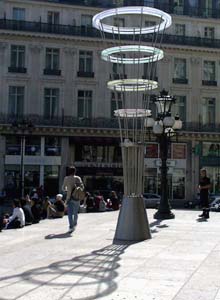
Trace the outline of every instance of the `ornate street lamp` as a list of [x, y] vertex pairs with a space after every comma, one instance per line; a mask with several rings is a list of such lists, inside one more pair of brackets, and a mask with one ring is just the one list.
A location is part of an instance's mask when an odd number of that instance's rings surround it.
[[172, 106], [175, 102], [175, 97], [169, 96], [167, 91], [162, 90], [159, 96], [154, 97], [153, 101], [156, 105], [157, 109], [157, 118], [155, 121], [151, 116], [147, 121], [145, 125], [148, 130], [152, 130], [156, 137], [159, 143], [160, 150], [161, 168], [160, 166], [161, 174], [161, 198], [158, 210], [153, 217], [156, 219], [170, 219], [175, 218], [174, 214], [172, 213], [168, 197], [168, 186], [167, 173], [168, 169], [167, 164], [168, 152], [169, 146], [171, 142], [171, 138], [176, 135], [178, 130], [181, 130], [182, 126], [182, 122], [178, 115], [172, 118], [171, 111]]
[[34, 126], [31, 121], [29, 121], [24, 119], [19, 122], [18, 121], [14, 121], [12, 124], [13, 129], [15, 130], [16, 134], [20, 136], [20, 146], [21, 150], [20, 169], [20, 193], [21, 197], [24, 197], [24, 162], [25, 148], [26, 136], [31, 133], [34, 127]]

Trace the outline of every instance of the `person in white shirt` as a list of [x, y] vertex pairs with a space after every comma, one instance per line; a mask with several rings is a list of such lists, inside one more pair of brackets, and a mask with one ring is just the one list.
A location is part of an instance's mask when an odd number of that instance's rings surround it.
[[25, 216], [23, 210], [20, 206], [20, 204], [19, 200], [14, 200], [13, 203], [13, 214], [10, 216], [6, 225], [6, 229], [23, 228], [21, 227], [25, 226]]

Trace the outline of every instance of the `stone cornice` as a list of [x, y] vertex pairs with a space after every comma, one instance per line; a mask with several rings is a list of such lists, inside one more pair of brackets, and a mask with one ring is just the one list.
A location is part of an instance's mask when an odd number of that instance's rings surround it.
[[[62, 136], [60, 137], [66, 136], [70, 137], [73, 136], [96, 137], [115, 137], [119, 138], [120, 134], [119, 129], [91, 128], [62, 127], [36, 126], [31, 134], [34, 135], [51, 135]], [[220, 136], [220, 133], [198, 132], [189, 132], [184, 131], [179, 133], [178, 138], [178, 142], [182, 141], [185, 142], [194, 140], [201, 141], [208, 141], [219, 140]], [[11, 134], [16, 134], [10, 125], [0, 125], [0, 133], [4, 135]], [[152, 137], [152, 141], [156, 141], [153, 135]], [[174, 138], [172, 142], [175, 142], [175, 138]], [[146, 141], [149, 142], [151, 141]]]

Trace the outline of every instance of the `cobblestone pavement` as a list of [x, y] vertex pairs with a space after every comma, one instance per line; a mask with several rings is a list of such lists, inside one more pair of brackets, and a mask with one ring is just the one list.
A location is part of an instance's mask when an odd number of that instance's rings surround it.
[[67, 232], [67, 218], [52, 220], [45, 220], [40, 223], [17, 230], [11, 230], [0, 232], [0, 299], [41, 300], [90, 300], [95, 299], [118, 300], [220, 300], [220, 213], [211, 213], [211, 218], [204, 223], [197, 220], [198, 211], [175, 210], [176, 219], [158, 222], [153, 219], [154, 210], [148, 210], [149, 221], [152, 233], [152, 239], [137, 243], [130, 244], [122, 243], [112, 243], [117, 220], [118, 212], [79, 214], [79, 224], [71, 236]]

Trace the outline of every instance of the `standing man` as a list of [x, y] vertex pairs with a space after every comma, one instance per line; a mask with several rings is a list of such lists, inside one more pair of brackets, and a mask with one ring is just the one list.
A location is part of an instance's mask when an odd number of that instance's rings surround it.
[[199, 187], [198, 185], [200, 192], [200, 199], [203, 210], [202, 214], [200, 215], [198, 216], [203, 218], [208, 219], [209, 217], [209, 190], [211, 187], [210, 178], [207, 177], [207, 174], [205, 169], [201, 169], [200, 174], [200, 178]]
[[80, 177], [75, 175], [76, 171], [76, 169], [73, 165], [68, 168], [68, 176], [65, 177], [63, 183], [62, 190], [67, 193], [66, 196], [67, 209], [69, 224], [69, 233], [73, 233], [74, 228], [77, 224], [78, 216], [78, 214], [80, 203], [79, 199], [75, 199], [72, 194], [73, 194], [74, 189], [77, 187], [84, 189], [84, 186], [82, 181]]

